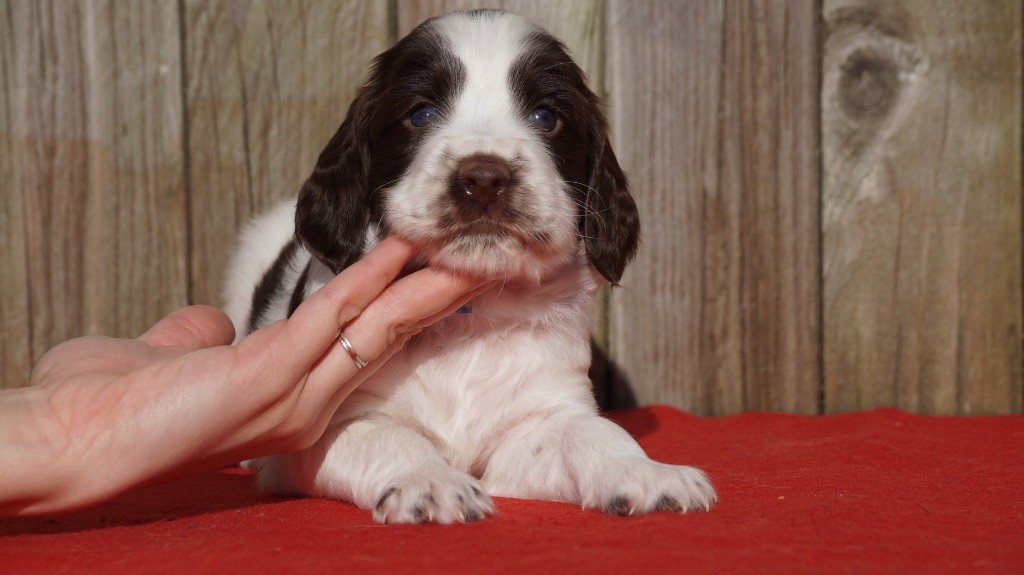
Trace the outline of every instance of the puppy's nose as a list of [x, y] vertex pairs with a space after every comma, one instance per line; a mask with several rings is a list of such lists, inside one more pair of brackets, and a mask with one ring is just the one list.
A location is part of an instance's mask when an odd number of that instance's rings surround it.
[[457, 175], [467, 195], [474, 201], [482, 206], [486, 206], [494, 202], [507, 186], [511, 177], [509, 164], [497, 158], [488, 159], [467, 159], [460, 162], [457, 167]]

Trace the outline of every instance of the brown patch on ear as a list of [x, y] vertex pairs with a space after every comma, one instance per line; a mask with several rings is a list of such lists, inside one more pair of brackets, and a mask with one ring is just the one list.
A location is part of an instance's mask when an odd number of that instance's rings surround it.
[[639, 245], [640, 227], [637, 207], [628, 190], [628, 182], [618, 163], [607, 137], [601, 136], [590, 160], [589, 188], [585, 200], [585, 212], [582, 223], [585, 250], [589, 260], [602, 276], [613, 285], [618, 285], [625, 267], [634, 256]]
[[369, 125], [373, 95], [376, 89], [372, 83], [367, 83], [359, 92], [342, 124], [321, 153], [313, 172], [301, 188], [297, 202], [295, 222], [296, 237], [311, 254], [337, 273], [361, 257], [370, 216], [370, 196], [367, 183], [369, 163]]
[[[300, 190], [296, 212], [296, 237], [320, 261], [337, 273], [362, 256], [369, 221], [381, 221], [382, 188], [399, 179], [410, 164], [416, 144], [424, 131], [411, 132], [401, 121], [425, 99], [444, 111], [458, 92], [464, 79], [465, 71], [449, 50], [446, 40], [437, 34], [429, 19], [374, 60], [366, 83], [359, 91], [344, 121], [320, 155], [314, 170]], [[382, 221], [382, 232], [386, 232], [386, 222]]]
[[584, 212], [580, 217], [578, 228], [590, 263], [611, 283], [617, 285], [627, 264], [635, 254], [639, 241], [639, 215], [635, 204], [629, 193], [627, 179], [618, 164], [607, 137], [607, 125], [602, 109], [601, 99], [588, 88], [584, 73], [569, 56], [563, 43], [545, 32], [538, 31], [527, 39], [523, 52], [510, 70], [509, 83], [524, 118], [537, 106], [549, 108], [560, 116], [564, 123], [561, 131], [549, 135], [549, 147], [554, 153], [557, 167], [562, 177], [573, 189], [574, 197], [584, 204]]

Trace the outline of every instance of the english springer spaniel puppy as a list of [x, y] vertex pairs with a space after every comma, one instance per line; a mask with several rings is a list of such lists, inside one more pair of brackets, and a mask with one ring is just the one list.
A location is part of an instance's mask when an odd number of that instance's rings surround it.
[[591, 308], [601, 280], [617, 283], [638, 246], [638, 212], [611, 147], [600, 102], [561, 42], [518, 16], [497, 10], [449, 14], [426, 21], [378, 58], [339, 129], [326, 146], [297, 200], [249, 224], [230, 270], [226, 308], [241, 335], [282, 318], [385, 235], [393, 234], [417, 245], [420, 262], [503, 281], [457, 313], [422, 332], [345, 400], [322, 438], [311, 448], [252, 461], [262, 485], [276, 492], [337, 498], [371, 511], [376, 521], [400, 523], [475, 521], [495, 512], [490, 495], [555, 500], [620, 514], [710, 509], [717, 495], [699, 469], [651, 461], [628, 433], [598, 414], [589, 379]]

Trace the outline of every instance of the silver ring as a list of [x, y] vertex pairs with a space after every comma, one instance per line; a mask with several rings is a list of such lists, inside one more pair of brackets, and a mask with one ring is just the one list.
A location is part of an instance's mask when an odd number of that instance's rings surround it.
[[359, 370], [363, 369], [368, 363], [357, 354], [352, 345], [343, 332], [339, 332], [337, 338], [339, 342], [349, 355]]

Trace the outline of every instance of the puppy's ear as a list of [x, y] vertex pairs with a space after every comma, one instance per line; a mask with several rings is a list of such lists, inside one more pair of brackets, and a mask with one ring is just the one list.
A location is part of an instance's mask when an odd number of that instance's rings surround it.
[[361, 88], [344, 121], [319, 156], [313, 172], [301, 188], [296, 206], [295, 233], [298, 240], [315, 257], [337, 273], [361, 257], [370, 218], [370, 193], [368, 186], [370, 123], [375, 90], [370, 83]]
[[589, 187], [585, 202], [586, 207], [581, 226], [585, 250], [589, 260], [601, 275], [613, 285], [618, 285], [625, 267], [634, 256], [638, 248], [640, 231], [639, 216], [636, 205], [628, 190], [627, 178], [619, 166], [604, 130], [600, 129], [589, 159]]

